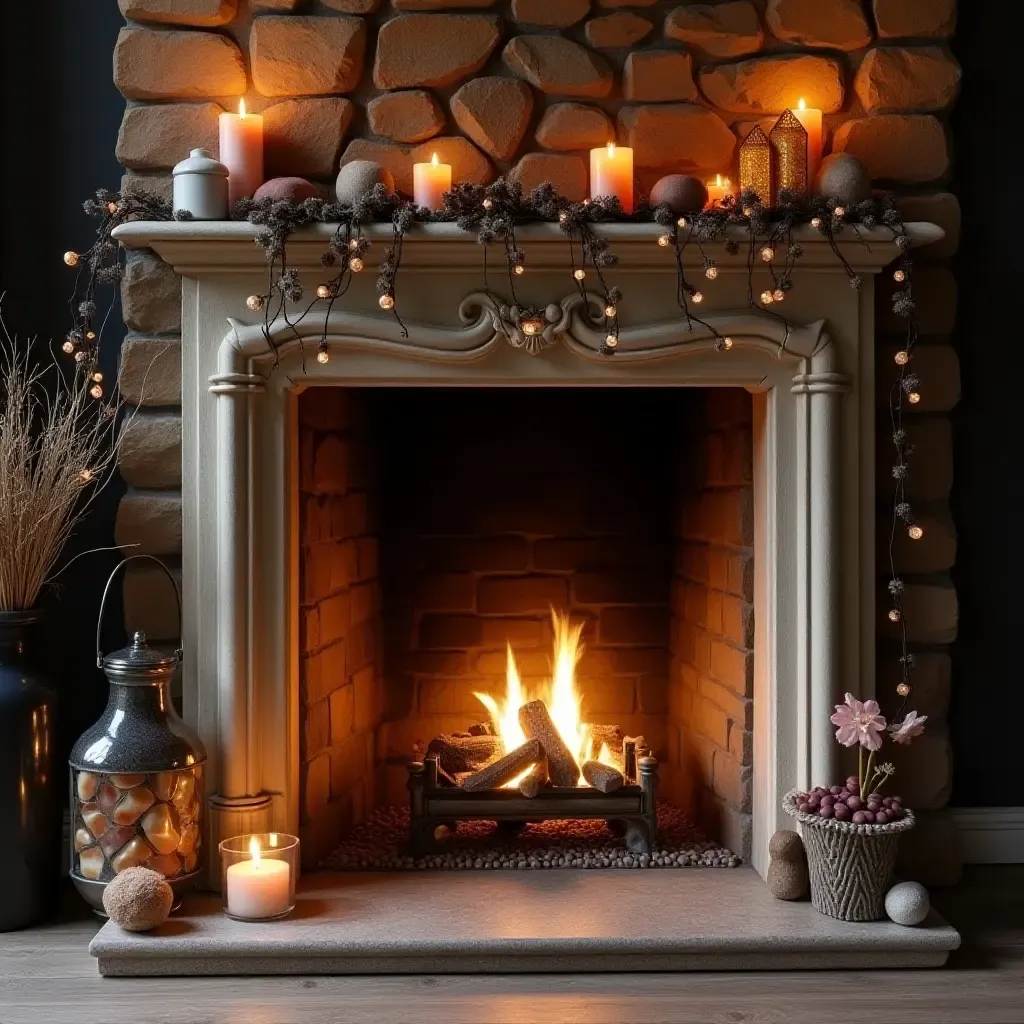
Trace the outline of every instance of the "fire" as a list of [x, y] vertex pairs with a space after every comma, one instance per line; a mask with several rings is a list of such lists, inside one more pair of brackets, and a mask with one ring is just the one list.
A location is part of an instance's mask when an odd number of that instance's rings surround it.
[[[571, 624], [568, 614], [561, 614], [552, 609], [552, 620], [554, 632], [552, 677], [541, 686], [538, 692], [527, 691], [523, 685], [511, 645], [507, 646], [506, 692], [500, 701], [489, 694], [476, 692], [474, 696], [487, 708], [496, 734], [502, 743], [502, 754], [507, 754], [527, 741], [519, 721], [519, 709], [530, 700], [543, 700], [560, 735], [580, 766], [589, 760], [598, 760], [610, 765], [616, 765], [616, 759], [606, 744], [602, 745], [599, 755], [595, 759], [590, 726], [582, 721], [582, 696], [576, 684], [576, 669], [584, 650], [581, 640], [583, 623]], [[505, 788], [515, 788], [528, 771], [506, 784]], [[587, 786], [581, 774], [577, 784]]]

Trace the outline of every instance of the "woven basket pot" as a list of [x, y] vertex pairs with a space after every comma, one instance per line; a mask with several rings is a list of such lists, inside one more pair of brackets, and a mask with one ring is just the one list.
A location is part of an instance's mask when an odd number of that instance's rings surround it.
[[793, 789], [782, 800], [785, 812], [799, 821], [809, 866], [811, 901], [817, 911], [837, 919], [854, 922], [881, 920], [886, 916], [884, 901], [892, 882], [899, 835], [915, 826], [915, 818], [909, 810], [900, 821], [884, 824], [859, 824], [823, 818], [797, 810], [795, 798], [799, 790]]

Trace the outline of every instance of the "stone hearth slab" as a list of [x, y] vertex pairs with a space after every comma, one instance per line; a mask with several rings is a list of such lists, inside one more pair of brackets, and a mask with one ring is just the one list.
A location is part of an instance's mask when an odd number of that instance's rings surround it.
[[775, 901], [752, 868], [730, 870], [696, 869], [687, 872], [546, 870], [517, 872], [317, 873], [303, 879], [294, 915], [283, 922], [239, 923], [221, 914], [219, 897], [202, 893], [187, 900], [184, 909], [153, 934], [131, 934], [107, 922], [89, 946], [103, 976], [360, 974], [820, 969], [933, 967], [942, 965], [961, 939], [934, 911], [922, 927], [908, 929], [889, 922], [846, 924], [818, 914], [809, 904]]

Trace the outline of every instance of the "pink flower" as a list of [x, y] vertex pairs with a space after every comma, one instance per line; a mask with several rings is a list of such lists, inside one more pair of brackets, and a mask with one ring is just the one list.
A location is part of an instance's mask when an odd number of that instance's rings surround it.
[[893, 723], [889, 728], [889, 733], [892, 741], [898, 744], [909, 744], [912, 738], [922, 735], [924, 731], [924, 724], [929, 716], [918, 716], [916, 711], [909, 711], [901, 723]]
[[886, 729], [886, 720], [880, 713], [879, 706], [875, 700], [860, 701], [847, 692], [844, 704], [836, 705], [836, 711], [831, 717], [831, 722], [837, 726], [836, 738], [843, 746], [852, 746], [859, 743], [863, 747], [871, 751], [880, 749], [882, 742], [881, 733]]

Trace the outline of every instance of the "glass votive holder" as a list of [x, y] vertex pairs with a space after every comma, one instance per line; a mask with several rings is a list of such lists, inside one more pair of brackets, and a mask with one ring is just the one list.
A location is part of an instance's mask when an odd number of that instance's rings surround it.
[[226, 915], [236, 920], [265, 921], [284, 917], [293, 910], [300, 858], [300, 841], [298, 837], [282, 833], [243, 834], [220, 842], [222, 908]]

